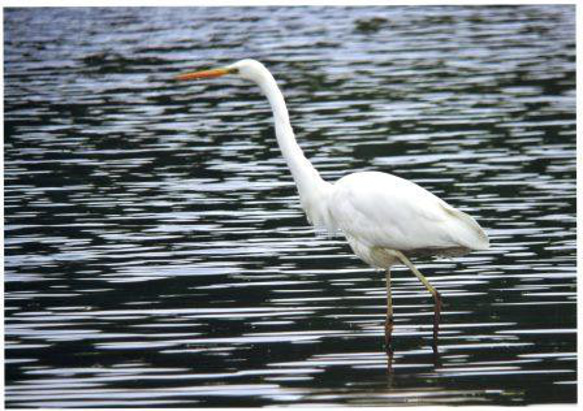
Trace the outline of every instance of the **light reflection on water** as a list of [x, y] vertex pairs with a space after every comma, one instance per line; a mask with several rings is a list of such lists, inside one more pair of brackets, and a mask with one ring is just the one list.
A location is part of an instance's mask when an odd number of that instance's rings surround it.
[[[258, 8], [60, 9], [10, 9], [5, 14], [5, 173], [6, 403], [13, 407], [330, 405], [572, 403], [576, 401], [575, 176], [575, 75], [574, 8], [570, 6], [517, 7]], [[237, 80], [178, 85], [170, 78], [186, 69], [231, 62], [244, 57], [259, 58], [273, 71], [286, 96], [295, 130], [307, 155], [329, 181], [337, 180], [348, 170], [384, 170], [412, 180], [477, 218], [490, 234], [493, 249], [450, 260], [422, 261], [418, 265], [444, 296], [439, 357], [432, 355], [432, 302], [420, 283], [403, 268], [394, 269], [395, 355], [391, 373], [382, 347], [385, 300], [384, 277], [357, 260], [342, 239], [316, 236], [300, 210], [294, 185], [275, 144], [268, 106], [254, 87]]]

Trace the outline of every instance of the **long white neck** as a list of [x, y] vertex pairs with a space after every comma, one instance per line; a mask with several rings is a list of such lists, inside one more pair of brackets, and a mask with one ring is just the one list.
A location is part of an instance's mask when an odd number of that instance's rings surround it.
[[335, 231], [327, 207], [328, 198], [333, 186], [323, 180], [318, 172], [306, 157], [297, 142], [290, 123], [288, 111], [282, 94], [275, 80], [269, 71], [264, 68], [259, 76], [255, 79], [264, 94], [268, 99], [273, 112], [276, 135], [279, 147], [290, 169], [299, 192], [301, 204], [307, 215], [310, 222], [318, 227], [325, 227], [330, 231]]

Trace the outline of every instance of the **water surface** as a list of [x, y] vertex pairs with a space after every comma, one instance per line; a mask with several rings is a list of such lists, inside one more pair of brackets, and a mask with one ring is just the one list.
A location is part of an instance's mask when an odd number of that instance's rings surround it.
[[[499, 404], [575, 403], [576, 399], [575, 19], [574, 6], [525, 6], [521, 7], [125, 8], [5, 9], [5, 296], [6, 404], [11, 407], [191, 407], [301, 405]], [[444, 296], [440, 356], [431, 354], [432, 300], [421, 284], [403, 267], [394, 268], [395, 356], [391, 372], [383, 348], [385, 290], [384, 277], [359, 261], [341, 238], [318, 237], [303, 216], [292, 180], [274, 140], [269, 107], [256, 88], [237, 79], [180, 84], [171, 79], [177, 72], [229, 63], [246, 56], [262, 60], [272, 71], [286, 95], [294, 128], [304, 151], [329, 182], [351, 171], [380, 170], [411, 179], [477, 219], [491, 237], [492, 249], [449, 260], [420, 260], [417, 265]]]

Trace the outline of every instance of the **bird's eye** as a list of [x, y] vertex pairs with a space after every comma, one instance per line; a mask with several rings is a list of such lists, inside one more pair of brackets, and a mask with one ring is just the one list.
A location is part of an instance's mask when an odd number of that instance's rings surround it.
[[237, 68], [230, 68], [229, 71], [229, 73], [233, 74], [237, 74], [239, 73], [239, 69]]

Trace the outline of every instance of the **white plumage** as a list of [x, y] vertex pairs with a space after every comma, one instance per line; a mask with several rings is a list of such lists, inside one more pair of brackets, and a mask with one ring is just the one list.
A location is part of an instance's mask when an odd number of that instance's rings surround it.
[[434, 336], [436, 341], [440, 306], [439, 294], [409, 260], [409, 257], [436, 255], [460, 255], [470, 251], [488, 249], [489, 243], [487, 235], [472, 217], [456, 209], [413, 182], [386, 173], [374, 172], [363, 172], [350, 174], [331, 184], [323, 180], [318, 172], [305, 157], [295, 138], [283, 96], [269, 71], [258, 61], [246, 59], [226, 67], [186, 74], [177, 77], [181, 80], [217, 77], [228, 74], [233, 74], [256, 83], [268, 99], [273, 112], [277, 142], [290, 169], [299, 192], [301, 204], [310, 222], [316, 226], [326, 228], [330, 233], [343, 232], [356, 255], [372, 266], [386, 270], [388, 295], [386, 333], [388, 350], [393, 320], [390, 281], [390, 267], [399, 262], [408, 266], [435, 298], [435, 321]]
[[424, 255], [452, 255], [459, 254], [466, 250], [479, 250], [488, 248], [488, 238], [474, 219], [468, 215], [454, 208], [431, 193], [412, 182], [389, 174], [377, 172], [363, 172], [348, 175], [337, 182], [329, 198], [329, 210], [338, 227], [348, 238], [356, 254], [369, 264], [379, 268], [387, 268], [386, 258], [380, 261], [371, 257], [381, 255], [384, 249], [400, 251], [409, 256]]

